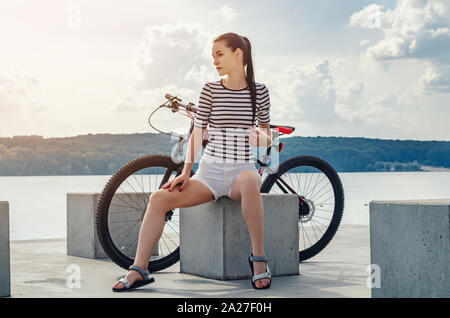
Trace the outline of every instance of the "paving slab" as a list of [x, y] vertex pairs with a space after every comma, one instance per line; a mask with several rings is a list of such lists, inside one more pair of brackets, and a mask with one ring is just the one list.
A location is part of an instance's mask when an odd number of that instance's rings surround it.
[[[368, 225], [341, 225], [336, 235], [327, 248], [313, 258], [299, 264], [300, 275], [273, 277], [271, 289], [253, 290], [249, 279], [223, 281], [205, 278], [183, 273], [180, 273], [179, 262], [163, 271], [151, 274], [155, 282], [140, 289], [126, 293], [115, 293], [110, 290], [118, 277], [127, 272], [108, 259], [91, 259], [67, 255], [67, 239], [11, 241], [11, 297], [48, 298], [74, 297], [79, 298], [102, 297], [100, 298], [123, 297], [143, 298], [152, 297], [161, 298], [165, 297], [180, 298], [246, 298], [271, 297], [294, 298], [311, 297], [315, 298], [326, 297], [346, 297], [371, 298], [370, 288], [367, 286], [370, 275], [368, 268], [370, 264], [370, 233]], [[77, 277], [81, 278], [77, 286]]]

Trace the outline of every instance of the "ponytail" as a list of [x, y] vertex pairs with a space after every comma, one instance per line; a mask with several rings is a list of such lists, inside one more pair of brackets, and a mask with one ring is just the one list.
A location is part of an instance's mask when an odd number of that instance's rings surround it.
[[253, 67], [252, 57], [251, 50], [251, 46], [250, 42], [247, 37], [241, 37], [243, 38], [244, 46], [244, 66], [246, 65], [247, 66], [246, 73], [246, 77], [249, 87], [251, 96], [253, 116], [252, 119], [252, 125], [254, 125], [255, 118], [256, 112], [256, 86]]

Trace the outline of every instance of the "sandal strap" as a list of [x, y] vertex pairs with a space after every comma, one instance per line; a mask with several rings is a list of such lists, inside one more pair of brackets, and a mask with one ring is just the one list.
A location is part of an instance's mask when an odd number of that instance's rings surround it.
[[257, 280], [265, 278], [271, 278], [271, 274], [270, 272], [266, 272], [264, 273], [260, 273], [262, 274], [255, 275], [252, 277], [252, 281], [255, 282]]
[[128, 280], [124, 278], [121, 278], [117, 281], [125, 285], [125, 287], [127, 290], [130, 286]]
[[250, 256], [250, 261], [255, 262], [267, 262], [268, 260], [268, 258], [267, 257], [259, 256]]
[[149, 278], [149, 271], [146, 271], [139, 267], [140, 266], [135, 265], [131, 265], [129, 268], [129, 270], [134, 270], [140, 273], [144, 280], [148, 280]]

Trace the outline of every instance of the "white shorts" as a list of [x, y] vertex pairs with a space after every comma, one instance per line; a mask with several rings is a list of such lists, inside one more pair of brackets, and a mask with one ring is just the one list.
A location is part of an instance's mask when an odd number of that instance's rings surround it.
[[246, 170], [250, 170], [255, 172], [259, 175], [254, 163], [250, 162], [238, 163], [210, 162], [206, 160], [202, 157], [195, 175], [191, 177], [200, 181], [208, 187], [217, 201], [220, 197], [227, 196], [231, 198], [231, 193], [232, 187], [240, 172]]

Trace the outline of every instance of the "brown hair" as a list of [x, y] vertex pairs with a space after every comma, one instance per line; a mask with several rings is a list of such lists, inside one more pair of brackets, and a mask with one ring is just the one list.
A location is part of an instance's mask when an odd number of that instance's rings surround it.
[[252, 122], [252, 126], [255, 119], [256, 109], [256, 86], [254, 74], [250, 42], [247, 37], [241, 36], [235, 33], [230, 32], [223, 34], [216, 38], [213, 42], [224, 41], [227, 47], [231, 48], [233, 52], [239, 47], [244, 53], [244, 57], [243, 61], [245, 66], [247, 66], [246, 73], [246, 78], [249, 86], [252, 104], [253, 117]]

